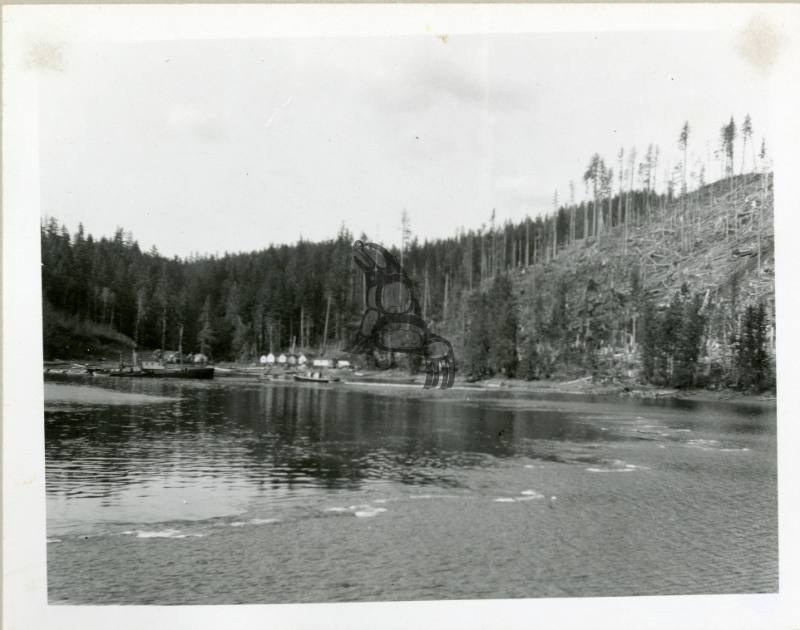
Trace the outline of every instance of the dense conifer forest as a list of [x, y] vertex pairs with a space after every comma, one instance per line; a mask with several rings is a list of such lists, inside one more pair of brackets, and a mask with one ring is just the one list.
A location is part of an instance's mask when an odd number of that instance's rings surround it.
[[[616, 173], [597, 153], [591, 157], [581, 179], [584, 199], [577, 201], [576, 182], [570, 182], [567, 202], [554, 196], [552, 211], [519, 222], [498, 224], [494, 209], [487, 213], [487, 224], [439, 240], [418, 241], [406, 213], [397, 213], [401, 245], [394, 250], [414, 282], [424, 317], [433, 329], [453, 340], [460, 375], [475, 379], [496, 376], [531, 379], [592, 377], [605, 380], [630, 379], [677, 387], [708, 386], [764, 390], [774, 386], [774, 280], [772, 182], [765, 144], [756, 153], [749, 116], [738, 133], [733, 119], [720, 130], [719, 179], [707, 184], [705, 164], [688, 164], [689, 125], [682, 126], [677, 144], [682, 159], [659, 178], [659, 147], [649, 146], [640, 162], [635, 151], [619, 150]], [[114, 358], [122, 348], [176, 349], [181, 330], [184, 350], [203, 352], [216, 360], [255, 361], [262, 353], [292, 350], [328, 355], [342, 352], [360, 320], [364, 296], [363, 279], [350, 254], [354, 238], [369, 240], [369, 234], [353, 233], [345, 225], [331, 240], [270, 246], [260, 251], [180, 259], [141, 249], [132, 235], [121, 228], [111, 237], [88, 235], [80, 224], [73, 232], [50, 216], [41, 224], [44, 358]], [[741, 139], [741, 168], [736, 168], [734, 146]], [[398, 357], [398, 366], [417, 368]]]

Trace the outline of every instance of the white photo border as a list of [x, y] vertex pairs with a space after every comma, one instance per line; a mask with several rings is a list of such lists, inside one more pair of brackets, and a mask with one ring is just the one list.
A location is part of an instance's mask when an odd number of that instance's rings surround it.
[[[10, 629], [167, 628], [451, 628], [705, 628], [765, 628], [795, 630], [800, 629], [800, 491], [799, 487], [800, 399], [793, 391], [799, 372], [792, 359], [800, 353], [800, 332], [791, 323], [798, 311], [800, 251], [791, 241], [800, 211], [797, 156], [800, 145], [800, 45], [800, 7], [790, 4], [748, 4], [382, 5], [303, 5], [20, 5], [3, 7], [3, 390], [3, 627]], [[780, 589], [779, 594], [648, 597], [537, 599], [345, 604], [200, 606], [68, 606], [47, 604], [41, 309], [37, 101], [36, 71], [28, 55], [31, 46], [45, 41], [68, 52], [71, 43], [163, 40], [228, 39], [298, 36], [313, 37], [429, 34], [671, 30], [739, 30], [755, 16], [768, 21], [778, 34], [777, 59], [769, 70], [774, 127], [781, 133], [771, 141], [775, 163], [776, 296], [778, 347], [778, 430]]]

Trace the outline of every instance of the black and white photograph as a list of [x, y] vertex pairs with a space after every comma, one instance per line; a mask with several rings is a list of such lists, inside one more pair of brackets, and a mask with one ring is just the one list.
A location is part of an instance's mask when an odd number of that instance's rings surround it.
[[[778, 191], [798, 176], [787, 167], [798, 125], [785, 102], [797, 7], [590, 6], [534, 7], [160, 7], [119, 6], [4, 10], [6, 81], [15, 80], [31, 101], [5, 112], [4, 277], [15, 267], [15, 288], [4, 288], [4, 499], [7, 533], [25, 522], [38, 556], [27, 556], [50, 622], [65, 611], [195, 605], [265, 605], [519, 600], [524, 606], [628, 602], [644, 624], [644, 601], [728, 602], [727, 610], [746, 609], [724, 627], [754, 627], [759, 615], [789, 629], [800, 620], [787, 603], [782, 511], [789, 480], [782, 472], [784, 400], [796, 386], [780, 367], [795, 332], [780, 286], [795, 282], [785, 264], [792, 207]], [[699, 615], [671, 626], [709, 626]], [[440, 627], [444, 621], [425, 617], [407, 624]], [[27, 522], [14, 505], [33, 509]]]

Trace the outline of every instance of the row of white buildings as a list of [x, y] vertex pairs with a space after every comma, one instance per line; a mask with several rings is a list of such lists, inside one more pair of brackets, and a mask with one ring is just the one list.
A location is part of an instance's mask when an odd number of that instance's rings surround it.
[[[272, 353], [260, 356], [260, 365], [265, 366], [278, 365], [283, 367], [296, 365], [301, 366], [305, 366], [309, 364], [309, 359], [303, 354], [298, 355], [281, 353], [277, 357]], [[316, 367], [350, 367], [350, 362], [346, 360], [326, 359], [312, 359], [310, 364]]]

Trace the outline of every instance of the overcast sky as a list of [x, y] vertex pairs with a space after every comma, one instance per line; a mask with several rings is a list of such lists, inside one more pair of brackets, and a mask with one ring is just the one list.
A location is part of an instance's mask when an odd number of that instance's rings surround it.
[[[640, 157], [649, 142], [661, 145], [662, 157], [658, 178], [680, 158], [676, 140], [684, 120], [690, 121], [690, 152], [707, 161], [716, 145], [720, 127], [733, 114], [739, 126], [746, 112], [752, 115], [756, 142], [769, 137], [770, 96], [763, 72], [739, 53], [733, 33], [608, 33], [421, 36], [78, 44], [40, 79], [40, 161], [43, 214], [54, 216], [74, 231], [80, 221], [94, 235], [111, 235], [117, 226], [131, 231], [144, 249], [154, 245], [166, 256], [253, 250], [279, 243], [332, 238], [343, 222], [352, 232], [391, 244], [398, 240], [400, 211], [408, 209], [413, 233], [421, 239], [453, 235], [459, 227], [478, 228], [496, 208], [499, 221], [550, 211], [554, 189], [567, 200], [570, 180], [575, 180], [579, 200], [585, 192], [580, 178], [591, 155], [597, 151], [616, 169], [618, 148], [636, 146]], [[720, 168], [711, 163], [707, 179]]]

